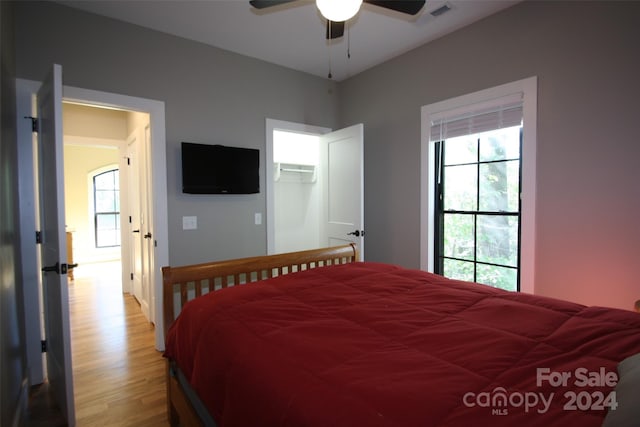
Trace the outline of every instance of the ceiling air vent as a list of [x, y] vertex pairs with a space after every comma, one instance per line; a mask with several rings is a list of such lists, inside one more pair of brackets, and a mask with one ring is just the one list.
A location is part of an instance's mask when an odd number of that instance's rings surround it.
[[451, 10], [451, 6], [449, 4], [445, 4], [440, 7], [430, 12], [431, 15], [435, 17], [437, 17]]

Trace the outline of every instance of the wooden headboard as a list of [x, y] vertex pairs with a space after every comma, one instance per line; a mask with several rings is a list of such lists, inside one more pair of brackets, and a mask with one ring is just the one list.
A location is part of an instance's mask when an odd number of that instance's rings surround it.
[[163, 281], [163, 295], [164, 335], [174, 320], [182, 307], [189, 300], [209, 292], [230, 286], [253, 282], [308, 269], [325, 266], [350, 263], [358, 260], [358, 253], [354, 244], [295, 252], [222, 261], [176, 267], [162, 267]]

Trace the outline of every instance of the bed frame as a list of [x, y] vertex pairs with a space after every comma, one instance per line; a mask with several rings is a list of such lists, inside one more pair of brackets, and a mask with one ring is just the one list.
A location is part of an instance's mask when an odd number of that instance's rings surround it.
[[[266, 279], [295, 272], [319, 267], [349, 263], [358, 261], [358, 253], [354, 244], [340, 246], [281, 254], [254, 257], [177, 267], [163, 267], [163, 297], [164, 331], [165, 335], [181, 308], [189, 300], [214, 290]], [[204, 424], [174, 373], [176, 368], [173, 361], [167, 359], [166, 379], [167, 383], [167, 409], [170, 426], [203, 426]]]

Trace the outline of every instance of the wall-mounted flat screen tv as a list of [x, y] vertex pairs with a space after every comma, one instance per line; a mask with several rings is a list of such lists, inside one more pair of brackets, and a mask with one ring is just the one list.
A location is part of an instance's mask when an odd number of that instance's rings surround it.
[[182, 142], [181, 150], [182, 156], [182, 192], [190, 194], [246, 194], [259, 193], [259, 149], [253, 149]]

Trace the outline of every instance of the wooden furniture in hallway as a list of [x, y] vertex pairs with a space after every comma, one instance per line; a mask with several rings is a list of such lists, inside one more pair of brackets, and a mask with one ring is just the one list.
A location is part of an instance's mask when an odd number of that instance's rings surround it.
[[[73, 257], [73, 233], [67, 230], [66, 235], [67, 258], [68, 265], [72, 265], [74, 264]], [[74, 279], [74, 274], [73, 269], [70, 269], [67, 274], [68, 279], [71, 281], [75, 280]]]

